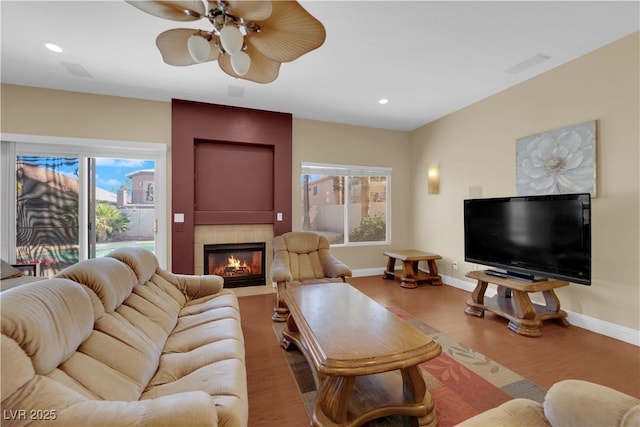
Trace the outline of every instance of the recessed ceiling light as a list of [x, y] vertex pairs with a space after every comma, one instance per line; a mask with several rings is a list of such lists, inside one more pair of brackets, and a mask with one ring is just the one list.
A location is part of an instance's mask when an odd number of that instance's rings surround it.
[[55, 44], [51, 43], [46, 43], [45, 46], [48, 49], [53, 52], [58, 53], [62, 53], [63, 51], [63, 49], [59, 46]]
[[378, 101], [380, 105], [381, 104], [386, 104], [390, 101], [388, 99], [384, 98], [383, 98]]

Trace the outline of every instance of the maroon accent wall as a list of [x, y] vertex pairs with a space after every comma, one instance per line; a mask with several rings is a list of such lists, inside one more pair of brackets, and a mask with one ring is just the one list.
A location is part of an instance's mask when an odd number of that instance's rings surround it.
[[[292, 230], [292, 114], [281, 113], [179, 100], [172, 100], [172, 235], [172, 268], [175, 273], [194, 274], [194, 226], [199, 225], [240, 224], [273, 224], [275, 236]], [[184, 224], [173, 223], [173, 213], [184, 213]], [[277, 212], [283, 213], [283, 221], [276, 221]], [[235, 184], [240, 190], [228, 189]]]
[[[224, 212], [231, 211], [244, 212], [273, 211], [274, 202], [273, 197], [274, 192], [273, 177], [274, 151], [273, 146], [267, 145], [243, 144], [232, 144], [198, 140], [195, 144], [195, 206], [196, 216], [201, 212], [213, 211]], [[216, 164], [212, 168], [212, 159]], [[196, 224], [200, 223], [196, 217]]]

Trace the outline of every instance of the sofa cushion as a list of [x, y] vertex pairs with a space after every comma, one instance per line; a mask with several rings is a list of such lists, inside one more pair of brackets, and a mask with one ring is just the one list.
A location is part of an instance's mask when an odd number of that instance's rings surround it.
[[195, 348], [189, 352], [169, 353], [163, 354], [160, 359], [160, 363], [156, 374], [150, 383], [150, 387], [154, 387], [176, 381], [207, 365], [228, 359], [237, 358], [243, 361], [245, 352], [242, 340], [232, 339], [225, 339], [203, 345]]
[[0, 376], [3, 379], [0, 382], [1, 387], [0, 394], [4, 397], [12, 394], [30, 380], [35, 374], [31, 360], [17, 342], [4, 335], [1, 335], [0, 348], [0, 367], [1, 371]]
[[163, 353], [188, 352], [200, 346], [217, 341], [227, 339], [242, 339], [242, 331], [239, 322], [235, 319], [226, 318], [184, 328], [178, 328], [168, 337]]
[[56, 277], [69, 279], [84, 285], [91, 289], [103, 303], [106, 312], [112, 312], [129, 296], [133, 288], [137, 284], [137, 279], [132, 270], [125, 264], [113, 258], [102, 257], [83, 261], [66, 268], [56, 275]]
[[78, 284], [66, 279], [53, 279], [32, 283], [2, 292], [2, 318], [1, 325], [2, 333], [15, 340], [18, 344], [31, 359], [36, 373], [46, 375], [74, 354], [79, 346], [91, 333], [94, 323], [94, 313], [90, 298], [85, 290]]
[[246, 398], [247, 394], [246, 385], [246, 373], [244, 362], [239, 359], [231, 358], [205, 365], [174, 381], [150, 387], [143, 395], [141, 399], [155, 398], [190, 391], [195, 389], [204, 391], [210, 394], [218, 412], [219, 426], [247, 426]]
[[82, 344], [76, 353], [58, 369], [67, 376], [59, 375], [59, 380], [72, 387], [71, 383], [80, 384], [84, 395], [107, 400], [138, 400], [156, 371], [161, 352], [167, 337], [175, 325], [178, 313], [170, 313], [163, 299], [145, 289], [146, 285], [136, 285], [128, 298], [112, 312], [106, 312], [96, 320], [93, 332]]
[[175, 280], [175, 276], [167, 278], [160, 274], [154, 274], [146, 283], [147, 286], [163, 297], [170, 297], [173, 301], [173, 305], [177, 310], [184, 305], [187, 301], [185, 294], [179, 289], [176, 283], [172, 283], [170, 280]]
[[[238, 305], [237, 297], [231, 290], [221, 290], [218, 294], [202, 297], [188, 302], [180, 311], [179, 316], [184, 316], [197, 314], [224, 307], [233, 307], [237, 313]], [[239, 311], [238, 313], [238, 321], [239, 319]]]
[[107, 257], [115, 258], [129, 266], [135, 273], [139, 284], [145, 284], [155, 273], [159, 266], [158, 261], [152, 252], [138, 247], [129, 247], [114, 250], [107, 254]]

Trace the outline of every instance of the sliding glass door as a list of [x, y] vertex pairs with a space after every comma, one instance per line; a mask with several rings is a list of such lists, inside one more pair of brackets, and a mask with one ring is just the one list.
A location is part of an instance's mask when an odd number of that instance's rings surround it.
[[[166, 265], [166, 200], [165, 165], [164, 150], [133, 149], [129, 148], [116, 150], [108, 147], [78, 147], [74, 144], [50, 146], [45, 144], [13, 143], [2, 140], [2, 205], [0, 212], [2, 227], [2, 258], [18, 264], [39, 263], [41, 274], [50, 276], [83, 259], [103, 256], [115, 249], [124, 246], [136, 246], [143, 247], [155, 253], [162, 265]], [[108, 156], [119, 150], [127, 156]], [[157, 200], [163, 201], [159, 206]]]
[[[16, 264], [39, 263], [43, 274], [51, 275], [80, 260], [85, 247], [89, 258], [103, 256], [116, 248], [124, 246], [140, 246], [155, 251], [155, 218], [154, 189], [155, 161], [146, 159], [82, 158], [82, 163], [86, 162], [86, 167], [80, 167], [81, 159], [76, 157], [29, 156], [17, 156], [15, 167], [16, 178]], [[83, 244], [80, 231], [83, 224], [87, 225], [86, 232], [87, 240]]]

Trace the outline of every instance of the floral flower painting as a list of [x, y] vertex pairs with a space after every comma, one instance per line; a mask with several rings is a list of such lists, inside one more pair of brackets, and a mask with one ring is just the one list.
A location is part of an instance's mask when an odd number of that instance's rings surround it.
[[593, 198], [596, 194], [595, 129], [595, 120], [571, 126], [518, 139], [516, 149], [516, 180], [517, 192], [518, 196], [576, 193], [590, 193]]

